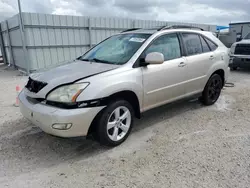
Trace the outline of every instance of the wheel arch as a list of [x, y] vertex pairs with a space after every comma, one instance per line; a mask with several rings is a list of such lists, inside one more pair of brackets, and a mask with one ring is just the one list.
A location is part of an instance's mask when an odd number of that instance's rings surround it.
[[221, 78], [223, 83], [223, 87], [225, 84], [225, 71], [223, 69], [219, 69], [215, 71], [211, 74], [210, 79], [212, 75], [213, 77], [214, 74], [218, 74]]
[[[122, 91], [117, 92], [113, 94], [112, 94], [105, 98], [105, 102], [107, 105], [113, 101], [116, 100], [121, 99], [125, 100], [129, 102], [133, 108], [135, 113], [135, 117], [139, 119], [141, 118], [140, 105], [140, 103], [138, 97], [135, 92], [134, 92], [130, 90], [124, 90]], [[97, 121], [100, 117], [102, 113], [105, 108], [104, 108], [96, 115], [91, 124], [89, 128], [87, 136], [88, 135], [89, 135], [94, 132], [95, 132], [96, 124]]]

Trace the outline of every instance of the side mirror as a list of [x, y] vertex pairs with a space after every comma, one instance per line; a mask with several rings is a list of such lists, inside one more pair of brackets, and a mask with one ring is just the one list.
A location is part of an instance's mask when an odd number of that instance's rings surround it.
[[238, 42], [242, 40], [244, 38], [240, 37], [238, 38], [236, 38], [236, 42]]
[[162, 64], [164, 61], [164, 55], [162, 53], [156, 52], [152, 52], [148, 54], [147, 54], [145, 59], [145, 63], [150, 64]]

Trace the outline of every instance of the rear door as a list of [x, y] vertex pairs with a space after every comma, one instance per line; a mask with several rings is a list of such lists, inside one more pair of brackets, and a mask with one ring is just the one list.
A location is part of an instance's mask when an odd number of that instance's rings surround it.
[[186, 51], [187, 66], [188, 72], [187, 77], [186, 94], [192, 94], [197, 93], [203, 90], [207, 80], [207, 72], [214, 62], [215, 60], [215, 55], [213, 51], [211, 49], [206, 40], [202, 35], [195, 33], [182, 33], [182, 38]]

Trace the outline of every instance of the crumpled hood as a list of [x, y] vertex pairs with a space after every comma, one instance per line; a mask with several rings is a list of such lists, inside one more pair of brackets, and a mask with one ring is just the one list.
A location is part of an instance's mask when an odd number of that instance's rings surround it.
[[78, 59], [78, 61], [57, 67], [44, 72], [35, 73], [30, 76], [32, 79], [48, 83], [49, 84], [53, 84], [57, 83], [60, 84], [69, 83], [88, 76], [110, 70], [118, 67], [117, 65], [113, 65], [100, 63], [94, 63], [83, 61], [79, 61]]
[[120, 67], [117, 65], [115, 65], [100, 63], [93, 62], [93, 63], [85, 61], [76, 60], [76, 61], [54, 68], [51, 69], [46, 71], [32, 74], [29, 76], [34, 80], [35, 80], [48, 83], [47, 84], [47, 85], [37, 93], [35, 93], [29, 92], [26, 88], [26, 94], [30, 96], [30, 97], [41, 98], [45, 98], [46, 94], [51, 90], [56, 87], [60, 85], [73, 82], [81, 79], [87, 77], [100, 73], [108, 71]]

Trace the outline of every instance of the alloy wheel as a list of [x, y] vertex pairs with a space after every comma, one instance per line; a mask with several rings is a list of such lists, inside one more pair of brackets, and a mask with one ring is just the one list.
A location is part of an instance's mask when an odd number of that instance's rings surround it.
[[222, 84], [220, 79], [216, 79], [216, 78], [212, 80], [208, 88], [208, 96], [211, 101], [216, 101], [218, 98], [220, 94], [221, 90], [221, 86]]
[[129, 130], [131, 125], [131, 113], [127, 107], [123, 106], [119, 106], [112, 112], [108, 119], [107, 126], [107, 133], [109, 137], [112, 141], [119, 141], [125, 137]]

